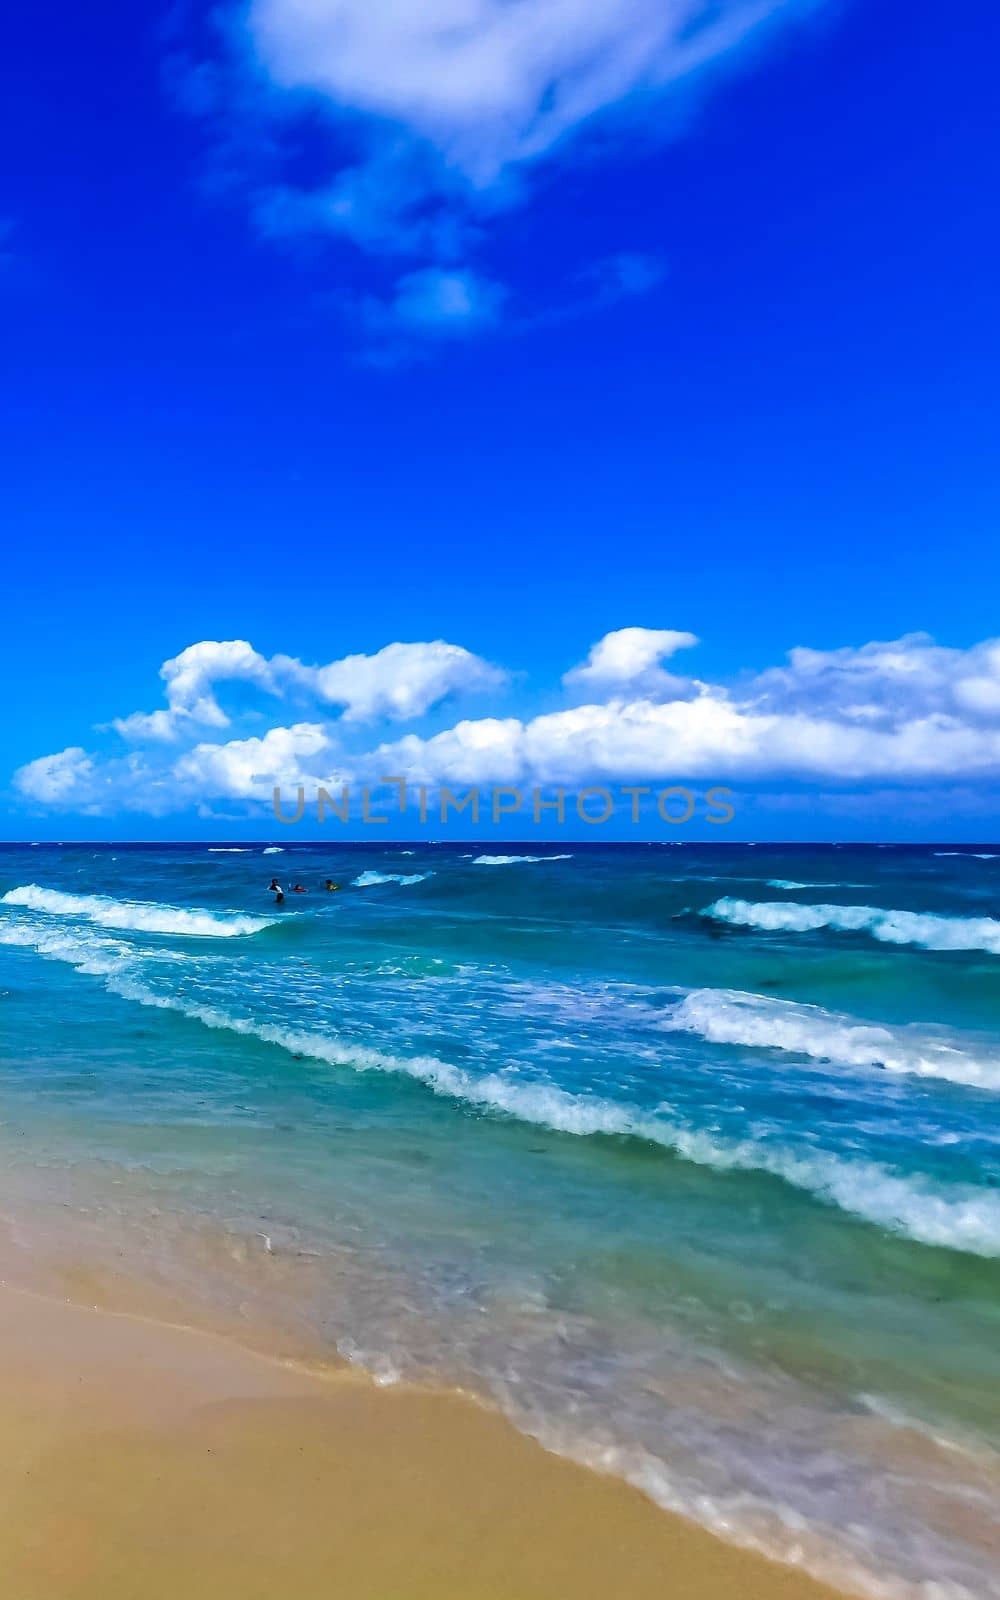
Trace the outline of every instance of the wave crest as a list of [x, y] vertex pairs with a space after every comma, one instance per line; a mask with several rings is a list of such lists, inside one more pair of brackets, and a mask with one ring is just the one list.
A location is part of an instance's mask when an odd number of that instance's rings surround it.
[[0, 897], [1, 904], [28, 909], [48, 915], [82, 919], [106, 928], [196, 937], [231, 937], [254, 934], [274, 924], [272, 919], [236, 913], [218, 914], [200, 909], [187, 910], [153, 902], [118, 901], [111, 897], [83, 895], [46, 889], [35, 883], [14, 888]]
[[530, 855], [497, 855], [485, 854], [474, 857], [471, 864], [495, 866], [522, 863], [534, 863], [547, 861], [572, 859], [572, 853], [560, 853], [546, 856]]
[[1000, 1256], [1000, 1192], [964, 1185], [943, 1190], [929, 1180], [901, 1175], [875, 1162], [849, 1159], [818, 1149], [797, 1152], [766, 1137], [729, 1139], [697, 1129], [680, 1119], [666, 1103], [650, 1114], [598, 1097], [576, 1095], [555, 1086], [495, 1072], [479, 1076], [434, 1056], [400, 1057], [329, 1035], [251, 1020], [171, 994], [155, 993], [137, 975], [135, 953], [108, 941], [15, 925], [0, 927], [0, 943], [28, 945], [42, 955], [70, 963], [80, 971], [103, 977], [109, 991], [143, 1005], [178, 1013], [205, 1026], [268, 1042], [294, 1055], [348, 1069], [404, 1074], [455, 1102], [574, 1136], [626, 1136], [654, 1143], [688, 1161], [717, 1170], [766, 1173], [860, 1219], [922, 1243], [989, 1257]]
[[1000, 956], [1000, 920], [988, 917], [970, 917], [900, 910], [861, 905], [799, 904], [788, 902], [754, 902], [724, 897], [704, 909], [702, 915], [737, 926], [752, 927], [765, 931], [806, 932], [826, 928], [846, 932], [866, 932], [879, 941], [899, 945], [910, 944], [937, 951], [979, 950]]
[[1000, 1090], [1000, 1058], [977, 1056], [961, 1044], [912, 1025], [892, 1027], [826, 1011], [822, 1007], [734, 990], [699, 989], [690, 992], [662, 1024], [666, 1029], [694, 1033], [711, 1043], [780, 1050], [851, 1068], [881, 1068], [889, 1072], [939, 1079], [979, 1089]]
[[397, 883], [403, 885], [410, 885], [426, 880], [432, 873], [404, 874], [381, 873], [373, 870], [366, 870], [353, 880], [353, 886], [361, 888], [390, 883]]

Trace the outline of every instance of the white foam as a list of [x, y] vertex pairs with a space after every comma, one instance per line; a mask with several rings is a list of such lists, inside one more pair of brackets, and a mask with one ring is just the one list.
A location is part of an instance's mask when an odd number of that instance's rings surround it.
[[1000, 921], [987, 917], [966, 917], [914, 912], [861, 905], [804, 905], [788, 902], [754, 902], [724, 897], [705, 909], [703, 914], [728, 923], [771, 931], [804, 932], [828, 928], [838, 931], [866, 932], [881, 942], [916, 945], [931, 950], [980, 950], [1000, 956]]
[[278, 853], [284, 853], [284, 847], [267, 846], [263, 849], [262, 854], [267, 855]]
[[801, 890], [828, 887], [840, 888], [857, 887], [864, 887], [864, 885], [847, 883], [838, 881], [800, 882], [798, 881], [774, 878], [766, 880], [768, 886], [784, 890]]
[[991, 860], [1000, 859], [1000, 854], [992, 853], [957, 851], [953, 850], [951, 851], [937, 851], [933, 853], [937, 857], [956, 857], [968, 859]]
[[327, 1036], [265, 1024], [132, 991], [134, 999], [179, 1010], [211, 1026], [259, 1038], [296, 1054], [340, 1066], [405, 1074], [427, 1085], [435, 1094], [571, 1135], [625, 1135], [655, 1142], [692, 1162], [719, 1170], [764, 1171], [866, 1220], [920, 1242], [987, 1256], [1000, 1255], [1000, 1193], [967, 1186], [946, 1193], [917, 1179], [898, 1176], [873, 1162], [848, 1160], [819, 1150], [802, 1155], [761, 1140], [723, 1140], [684, 1125], [668, 1115], [645, 1115], [608, 1100], [573, 1095], [557, 1087], [493, 1073], [478, 1077], [435, 1057], [399, 1058]]
[[774, 1141], [766, 1132], [757, 1138], [729, 1139], [689, 1126], [664, 1102], [655, 1112], [645, 1113], [599, 1097], [574, 1095], [553, 1085], [495, 1072], [478, 1076], [434, 1056], [399, 1057], [336, 1037], [235, 1016], [212, 1006], [198, 1005], [178, 995], [154, 992], [142, 981], [135, 952], [115, 941], [18, 924], [0, 924], [0, 944], [26, 945], [45, 957], [66, 961], [79, 971], [103, 977], [109, 991], [143, 1005], [174, 1012], [210, 1027], [276, 1045], [294, 1055], [349, 1069], [404, 1074], [424, 1084], [435, 1093], [474, 1107], [575, 1136], [609, 1135], [629, 1136], [655, 1143], [691, 1162], [717, 1170], [767, 1173], [859, 1218], [919, 1242], [988, 1257], [1000, 1256], [1000, 1191], [956, 1184], [945, 1189], [919, 1176], [902, 1176], [875, 1162], [849, 1159], [816, 1148], [798, 1152]]
[[57, 927], [46, 929], [17, 922], [0, 922], [0, 945], [28, 948], [48, 959], [60, 960], [71, 965], [80, 973], [108, 978], [119, 971], [129, 954], [127, 947], [123, 944], [86, 933], [74, 934]]
[[978, 1055], [963, 1042], [911, 1025], [891, 1027], [825, 1011], [822, 1007], [733, 990], [703, 989], [691, 991], [663, 1021], [665, 1029], [693, 1032], [709, 1042], [783, 1051], [850, 1068], [881, 1068], [893, 1073], [933, 1078], [990, 1090], [1000, 1090], [1000, 1053]]
[[552, 1085], [494, 1072], [478, 1076], [433, 1056], [401, 1058], [335, 1037], [240, 1017], [172, 995], [152, 992], [135, 973], [135, 957], [106, 940], [89, 950], [87, 937], [60, 936], [16, 926], [0, 926], [0, 942], [30, 945], [42, 955], [71, 962], [79, 970], [103, 976], [109, 990], [144, 1005], [177, 1012], [204, 1025], [273, 1044], [293, 1054], [340, 1067], [405, 1074], [426, 1085], [433, 1092], [465, 1104], [573, 1135], [626, 1135], [653, 1142], [694, 1163], [717, 1170], [763, 1171], [869, 1222], [921, 1242], [984, 1256], [1000, 1256], [1000, 1192], [966, 1185], [944, 1189], [918, 1177], [901, 1176], [874, 1162], [847, 1159], [819, 1149], [798, 1153], [765, 1137], [731, 1141], [684, 1124], [665, 1103], [655, 1113], [639, 1113], [624, 1105], [595, 1097], [574, 1095]]
[[402, 874], [385, 874], [370, 870], [363, 872], [353, 880], [353, 886], [360, 887], [366, 887], [390, 883], [398, 883], [402, 885], [409, 885], [420, 882], [433, 874], [427, 873], [406, 875]]
[[250, 853], [249, 847], [208, 847], [208, 853]]
[[496, 866], [520, 863], [534, 863], [546, 861], [572, 859], [572, 853], [561, 853], [546, 856], [528, 855], [494, 855], [484, 854], [473, 858], [473, 865], [481, 865]]
[[0, 902], [7, 905], [26, 908], [52, 916], [79, 918], [107, 928], [198, 937], [230, 937], [253, 934], [272, 925], [272, 919], [233, 913], [220, 915], [202, 909], [186, 910], [156, 903], [121, 901], [105, 896], [81, 895], [46, 889], [34, 883], [8, 890]]

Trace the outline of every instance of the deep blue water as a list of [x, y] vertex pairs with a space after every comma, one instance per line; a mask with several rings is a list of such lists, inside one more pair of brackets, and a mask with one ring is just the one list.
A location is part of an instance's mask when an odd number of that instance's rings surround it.
[[[0, 1112], [6, 1212], [85, 1229], [89, 1249], [139, 1260], [145, 1273], [325, 1343], [389, 1380], [399, 1375], [459, 1382], [496, 1404], [551, 1446], [629, 1478], [657, 1499], [728, 1534], [875, 1593], [997, 1594], [997, 1502], [1000, 1468], [1000, 847], [449, 845], [376, 846], [149, 846], [0, 847]], [[310, 891], [273, 908], [265, 887], [273, 873]]]

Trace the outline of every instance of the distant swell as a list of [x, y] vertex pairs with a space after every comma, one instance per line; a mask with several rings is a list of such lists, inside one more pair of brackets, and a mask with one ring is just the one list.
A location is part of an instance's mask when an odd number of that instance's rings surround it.
[[371, 870], [362, 873], [353, 880], [353, 886], [361, 888], [390, 883], [397, 883], [403, 885], [417, 884], [433, 874], [427, 873], [406, 875], [402, 874], [385, 874]]
[[545, 856], [529, 855], [492, 855], [486, 854], [475, 857], [472, 862], [473, 865], [481, 865], [496, 866], [520, 863], [534, 863], [546, 861], [572, 859], [571, 853], [562, 853]]
[[81, 895], [45, 889], [34, 883], [8, 890], [0, 902], [9, 906], [22, 907], [48, 915], [83, 919], [106, 928], [197, 937], [230, 937], [253, 934], [272, 925], [271, 920], [237, 913], [217, 914], [204, 910], [186, 910], [156, 903], [121, 901], [109, 897]]
[[791, 891], [829, 887], [839, 888], [856, 887], [864, 887], [864, 884], [849, 884], [838, 880], [815, 882], [805, 882], [776, 878], [766, 880], [768, 887]]
[[850, 1160], [815, 1148], [799, 1153], [765, 1138], [726, 1139], [685, 1124], [665, 1105], [656, 1114], [639, 1113], [624, 1105], [596, 1097], [574, 1095], [557, 1087], [495, 1072], [478, 1076], [433, 1056], [398, 1057], [328, 1035], [252, 1020], [172, 995], [155, 993], [135, 973], [135, 956], [113, 943], [17, 926], [0, 926], [0, 943], [27, 946], [46, 957], [66, 961], [82, 972], [103, 977], [109, 991], [143, 1005], [178, 1013], [205, 1026], [268, 1042], [294, 1055], [354, 1070], [404, 1074], [457, 1102], [571, 1135], [622, 1135], [654, 1143], [691, 1162], [720, 1171], [764, 1172], [870, 1223], [924, 1243], [988, 1257], [1000, 1256], [1000, 1192], [966, 1185], [944, 1192], [930, 1181], [900, 1176], [874, 1161]]
[[851, 1068], [881, 1068], [890, 1072], [939, 1079], [980, 1089], [1000, 1090], [1000, 1056], [976, 1055], [967, 1046], [914, 1025], [890, 1027], [832, 1013], [819, 1007], [733, 990], [699, 989], [688, 994], [662, 1025], [671, 1030], [691, 1032], [712, 1043], [780, 1050]]
[[789, 902], [753, 902], [725, 897], [704, 909], [703, 915], [738, 926], [751, 927], [766, 931], [807, 932], [826, 928], [846, 932], [866, 932], [879, 941], [901, 945], [909, 944], [936, 951], [980, 950], [1000, 956], [1000, 920], [988, 917], [967, 917], [905, 911], [860, 905], [801, 905]]

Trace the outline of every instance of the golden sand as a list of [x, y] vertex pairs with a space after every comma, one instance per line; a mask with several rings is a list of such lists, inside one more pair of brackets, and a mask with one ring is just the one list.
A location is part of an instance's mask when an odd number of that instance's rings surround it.
[[382, 1600], [667, 1600], [830, 1600], [833, 1592], [795, 1572], [734, 1548], [654, 1506], [629, 1487], [552, 1456], [498, 1417], [457, 1395], [397, 1387], [386, 1391], [347, 1367], [322, 1377], [251, 1352], [223, 1337], [4, 1286], [0, 1290], [0, 1597], [4, 1600]]

